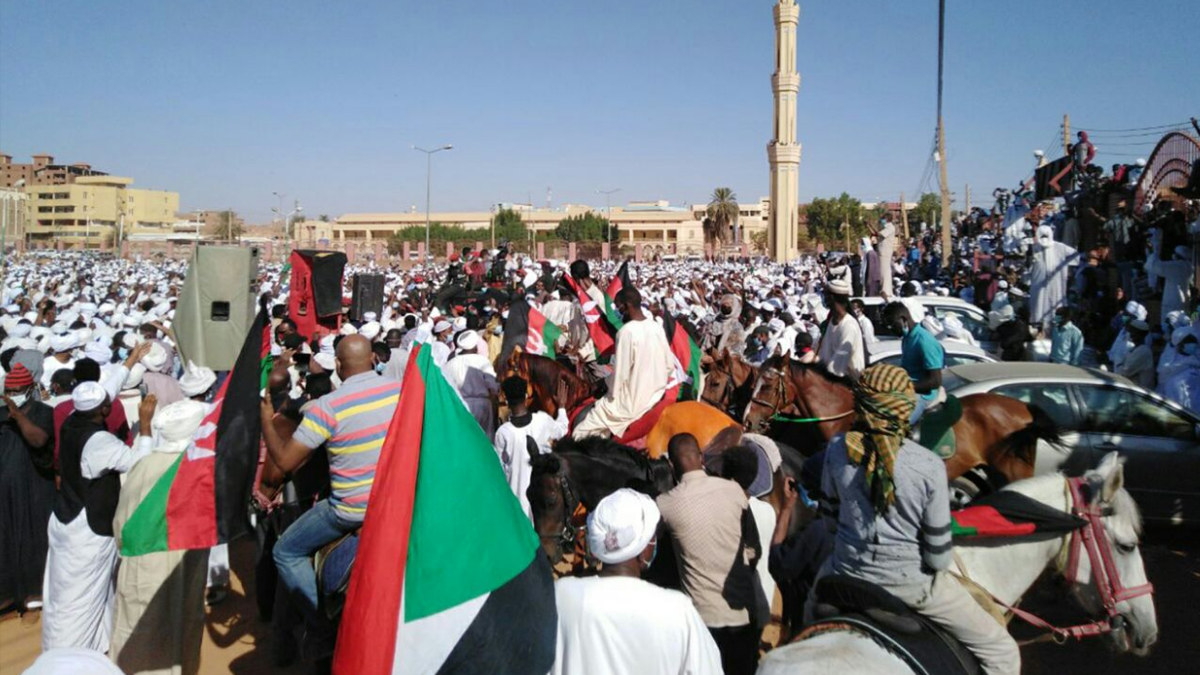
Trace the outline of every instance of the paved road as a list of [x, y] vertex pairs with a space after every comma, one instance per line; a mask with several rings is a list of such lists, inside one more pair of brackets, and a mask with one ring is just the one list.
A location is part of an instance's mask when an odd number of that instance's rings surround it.
[[[1159, 632], [1158, 642], [1146, 657], [1115, 653], [1104, 637], [1060, 646], [1049, 643], [1027, 646], [1022, 651], [1025, 675], [1068, 675], [1074, 673], [1135, 673], [1143, 675], [1195, 673], [1200, 671], [1200, 533], [1193, 531], [1150, 530], [1145, 534], [1142, 549], [1148, 577], [1157, 590], [1155, 598]], [[1025, 608], [1034, 610], [1053, 623], [1078, 620], [1081, 616], [1071, 603], [1058, 602], [1051, 590], [1030, 598]], [[1013, 632], [1020, 639], [1034, 635], [1027, 627], [1014, 627]]]

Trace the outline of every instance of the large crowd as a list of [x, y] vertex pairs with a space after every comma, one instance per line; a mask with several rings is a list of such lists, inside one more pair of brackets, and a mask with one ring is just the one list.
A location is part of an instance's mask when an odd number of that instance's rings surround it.
[[[354, 263], [345, 270], [347, 308], [352, 274], [384, 274], [384, 302], [325, 335], [302, 335], [288, 313], [289, 273], [278, 263], [260, 269], [258, 291], [270, 309], [272, 367], [263, 401], [264, 442], [254, 495], [260, 531], [260, 584], [279, 578], [278, 594], [259, 605], [272, 619], [272, 651], [278, 663], [328, 651], [334, 636], [320, 618], [311, 554], [363, 522], [388, 422], [394, 414], [411, 352], [429, 344], [435, 362], [494, 445], [506, 478], [528, 515], [529, 443], [545, 454], [564, 435], [619, 437], [679, 383], [700, 389], [678, 366], [661, 326], [666, 317], [683, 326], [706, 360], [729, 353], [756, 367], [773, 358], [821, 364], [831, 375], [852, 382], [879, 426], [859, 429], [831, 443], [814, 487], [843, 496], [836, 541], [820, 543], [839, 572], [864, 574], [945, 625], [976, 653], [988, 673], [1018, 672], [1019, 655], [1011, 637], [957, 590], [929, 584], [946, 565], [946, 543], [928, 536], [948, 524], [941, 462], [904, 438], [907, 427], [940, 399], [944, 344], [981, 341], [957, 319], [926, 312], [921, 296], [957, 297], [985, 311], [998, 358], [1105, 367], [1200, 414], [1200, 361], [1192, 244], [1200, 227], [1195, 207], [1164, 201], [1141, 212], [1107, 206], [1130, 196], [1130, 166], [1087, 172], [1085, 186], [1060, 207], [1047, 207], [1022, 191], [955, 219], [955, 244], [947, 266], [937, 233], [919, 227], [907, 241], [888, 219], [872, 225], [858, 252], [810, 254], [784, 266], [759, 259], [653, 260], [629, 265], [631, 285], [611, 300], [623, 321], [610, 357], [601, 358], [589, 322], [620, 262], [538, 260], [509, 250], [465, 251], [443, 264]], [[184, 359], [172, 329], [187, 263], [158, 259], [120, 260], [75, 252], [9, 255], [0, 300], [0, 353], [5, 405], [0, 414], [0, 607], [42, 616], [43, 672], [93, 672], [51, 669], [64, 648], [106, 654], [125, 672], [197, 672], [205, 602], [220, 603], [229, 589], [229, 558], [225, 547], [124, 557], [119, 540], [122, 526], [179, 454], [192, 448], [222, 374]], [[797, 546], [751, 488], [761, 452], [728, 463], [729, 477], [708, 476], [694, 439], [676, 437], [668, 452], [679, 485], [656, 500], [628, 489], [615, 492], [588, 516], [587, 542], [603, 569], [599, 577], [558, 581], [560, 632], [555, 672], [753, 672], [770, 606], [755, 606], [750, 578]], [[581, 422], [528, 409], [529, 381], [500, 375], [510, 309], [523, 302], [560, 327], [556, 358], [596, 380], [598, 401]], [[653, 559], [659, 536], [674, 538], [684, 595], [657, 589], [638, 579]], [[868, 365], [878, 332], [902, 336], [904, 369]], [[879, 489], [865, 490], [856, 468], [877, 453], [889, 458]], [[761, 520], [752, 547], [742, 523], [746, 512]], [[881, 316], [866, 311], [873, 296], [888, 304]], [[283, 418], [296, 429], [289, 437], [277, 430]], [[172, 592], [169, 612], [154, 599]], [[790, 499], [810, 499], [789, 484]], [[870, 561], [885, 550], [887, 565]]]

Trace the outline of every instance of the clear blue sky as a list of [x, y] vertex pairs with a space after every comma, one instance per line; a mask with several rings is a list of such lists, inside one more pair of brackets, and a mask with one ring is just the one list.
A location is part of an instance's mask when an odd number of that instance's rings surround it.
[[[455, 150], [435, 156], [433, 210], [482, 209], [498, 201], [543, 201], [549, 185], [555, 202], [604, 204], [595, 190], [620, 187], [615, 204], [632, 199], [706, 200], [713, 187], [727, 184], [746, 202], [767, 194], [774, 33], [771, 0], [416, 2], [299, 2], [0, 1], [0, 148], [24, 162], [35, 151], [136, 178], [138, 186], [178, 190], [184, 208], [235, 208], [256, 222], [269, 218], [275, 189], [300, 199], [308, 214], [424, 208], [425, 162], [410, 146], [454, 143]], [[957, 194], [970, 182], [978, 204], [997, 184], [1011, 185], [1028, 173], [1035, 147], [1051, 151], [1062, 142], [1054, 135], [1066, 111], [1074, 124], [1123, 129], [1180, 122], [1200, 113], [1200, 51], [1184, 35], [1200, 26], [1200, 4], [1184, 0], [1130, 3], [1105, 0], [974, 2], [949, 0], [947, 23], [946, 117], [950, 181]], [[802, 200], [845, 191], [866, 200], [913, 192], [922, 177], [935, 129], [937, 0], [803, 2], [799, 32], [799, 137], [804, 145], [799, 187]], [[1152, 137], [1096, 139], [1105, 164], [1150, 153]]]

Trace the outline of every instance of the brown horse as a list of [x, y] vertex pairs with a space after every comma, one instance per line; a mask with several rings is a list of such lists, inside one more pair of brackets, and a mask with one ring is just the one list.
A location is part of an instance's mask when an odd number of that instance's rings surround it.
[[726, 348], [719, 353], [714, 352], [711, 356], [711, 368], [706, 375], [700, 400], [728, 414], [735, 419], [740, 419], [742, 414], [750, 400], [757, 375], [757, 370], [742, 358], [731, 354]]
[[[505, 362], [498, 365], [498, 379], [502, 382], [507, 378], [514, 375], [522, 377], [529, 385], [527, 403], [531, 412], [542, 411], [555, 418], [560, 407], [565, 408], [569, 414], [592, 397], [592, 385], [567, 367], [552, 358], [526, 353], [518, 346]], [[565, 396], [565, 400], [557, 400], [561, 389]]]
[[[948, 478], [953, 480], [977, 467], [991, 467], [1010, 482], [1032, 476], [1038, 440], [1058, 444], [1059, 433], [1052, 420], [1039, 408], [1002, 395], [976, 394], [960, 399], [964, 412], [953, 428], [956, 437], [957, 453], [945, 461]], [[854, 396], [849, 382], [831, 375], [820, 366], [803, 365], [785, 358], [775, 357], [765, 363], [759, 373], [753, 396], [745, 414], [745, 424], [750, 431], [763, 431], [770, 425], [772, 418], [781, 418], [814, 427], [825, 441], [849, 430], [854, 420]]]

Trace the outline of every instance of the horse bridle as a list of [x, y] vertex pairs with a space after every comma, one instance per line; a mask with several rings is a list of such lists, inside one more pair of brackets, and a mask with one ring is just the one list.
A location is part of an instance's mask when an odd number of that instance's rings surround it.
[[[778, 420], [793, 423], [821, 423], [841, 419], [854, 413], [853, 409], [833, 415], [821, 417], [801, 417], [791, 416], [781, 411], [781, 405], [784, 411], [789, 407], [795, 407], [795, 402], [800, 396], [792, 397], [788, 395], [787, 376], [781, 368], [775, 367], [767, 371], [776, 377], [778, 383], [775, 389], [776, 397], [779, 402], [772, 404], [761, 400], [757, 395], [763, 378], [760, 378], [750, 402], [770, 409], [768, 420]], [[785, 400], [788, 405], [782, 405]]]
[[[719, 396], [714, 400], [710, 398], [705, 394], [701, 394], [701, 401], [709, 404], [716, 408], [723, 410], [732, 404], [732, 391], [734, 388], [734, 379], [731, 373], [720, 371], [725, 378], [725, 385], [721, 388]], [[725, 403], [727, 395], [730, 399], [729, 405]]]
[[[1095, 500], [1089, 501], [1083, 493], [1084, 478], [1067, 478], [1067, 490], [1070, 496], [1072, 513], [1084, 521], [1083, 525], [1072, 532], [1065, 546], [1065, 562], [1058, 569], [1069, 586], [1078, 582], [1082, 559], [1081, 550], [1086, 551], [1105, 612], [1104, 618], [1077, 625], [1062, 627], [1056, 626], [1032, 613], [1007, 604], [991, 595], [993, 601], [1027, 623], [1049, 632], [1054, 641], [1061, 644], [1071, 638], [1078, 639], [1105, 634], [1124, 627], [1124, 617], [1118, 612], [1117, 603], [1153, 593], [1153, 584], [1147, 583], [1132, 587], [1124, 587], [1112, 556], [1108, 535], [1103, 524], [1103, 518], [1110, 514]], [[1064, 556], [1060, 554], [1055, 558], [1062, 560]]]
[[574, 514], [580, 502], [571, 485], [567, 474], [566, 462], [559, 458], [559, 470], [556, 475], [562, 495], [563, 519], [563, 525], [560, 532], [552, 534], [539, 534], [539, 539], [543, 541], [550, 540], [556, 540], [560, 549], [572, 546], [577, 540], [577, 530], [573, 525]]

